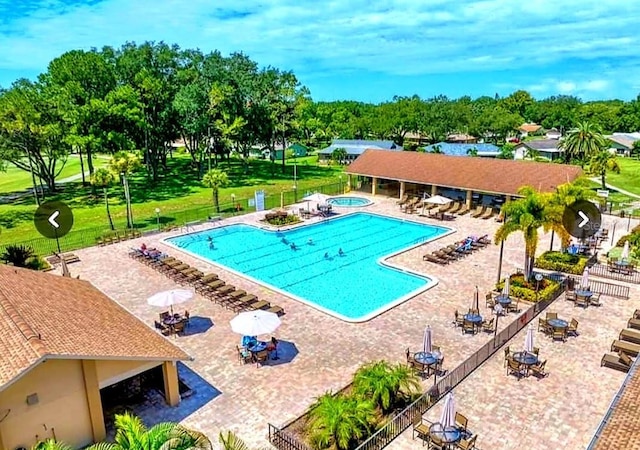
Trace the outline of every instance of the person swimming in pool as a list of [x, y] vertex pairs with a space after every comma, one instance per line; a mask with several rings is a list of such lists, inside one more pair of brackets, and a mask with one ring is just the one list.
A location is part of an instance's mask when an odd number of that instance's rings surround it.
[[288, 244], [288, 242], [286, 238], [287, 237], [282, 237], [281, 242], [285, 244]]
[[338, 252], [339, 257], [340, 256], [344, 256], [345, 253], [343, 251], [341, 247]]
[[213, 239], [210, 235], [207, 239], [208, 241], [209, 249], [213, 249], [214, 247]]
[[326, 259], [329, 259], [329, 254], [327, 251], [324, 255], [325, 260]]
[[298, 249], [295, 243], [292, 242], [290, 246], [290, 247], [292, 250], [296, 250]]
[[313, 240], [310, 238], [308, 241], [308, 245], [314, 245]]

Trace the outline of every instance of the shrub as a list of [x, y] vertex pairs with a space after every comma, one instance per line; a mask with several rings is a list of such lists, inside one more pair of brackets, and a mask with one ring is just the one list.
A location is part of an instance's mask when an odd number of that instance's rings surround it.
[[[533, 303], [548, 299], [556, 289], [560, 283], [548, 279], [544, 279], [538, 283], [537, 281], [526, 281], [523, 274], [514, 274], [510, 276], [510, 295], [513, 297], [528, 301]], [[504, 285], [504, 281], [500, 281], [496, 286], [497, 291], [502, 291]], [[537, 282], [539, 288], [536, 295], [536, 286]]]
[[298, 223], [301, 220], [297, 216], [293, 215], [288, 215], [284, 216], [267, 217], [266, 220], [269, 224], [276, 226], [280, 226]]
[[39, 270], [47, 267], [46, 262], [34, 252], [33, 248], [23, 245], [9, 245], [5, 247], [4, 251], [0, 256], [0, 261], [18, 267], [28, 268], [35, 270]]
[[548, 270], [573, 274], [582, 274], [586, 266], [588, 261], [587, 257], [554, 251], [547, 251], [537, 258], [534, 265], [538, 268]]

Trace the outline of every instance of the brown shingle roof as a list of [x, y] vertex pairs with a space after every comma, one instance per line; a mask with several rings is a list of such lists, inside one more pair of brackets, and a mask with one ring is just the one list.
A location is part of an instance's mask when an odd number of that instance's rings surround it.
[[640, 397], [640, 367], [635, 367], [630, 374], [626, 384], [618, 400], [612, 407], [611, 415], [600, 431], [600, 434], [591, 450], [640, 450], [640, 403], [637, 402]]
[[189, 359], [188, 355], [135, 317], [88, 282], [30, 270], [17, 268], [0, 264], [0, 356], [0, 391], [18, 377], [25, 373], [38, 361], [51, 358], [90, 359], [131, 359], [167, 361]]
[[542, 192], [553, 192], [558, 185], [572, 181], [582, 174], [580, 167], [561, 164], [474, 157], [464, 158], [446, 155], [403, 151], [399, 152], [392, 152], [368, 149], [350, 165], [346, 171], [351, 174], [376, 177], [380, 178], [453, 188], [468, 189], [480, 192], [516, 195], [520, 187], [529, 185]]

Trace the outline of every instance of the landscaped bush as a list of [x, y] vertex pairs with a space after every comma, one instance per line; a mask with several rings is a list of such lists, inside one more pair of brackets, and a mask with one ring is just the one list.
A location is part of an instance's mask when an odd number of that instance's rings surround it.
[[286, 213], [282, 214], [274, 213], [270, 213], [265, 216], [265, 221], [271, 225], [277, 226], [281, 226], [293, 224], [300, 222], [299, 216], [294, 215], [290, 215]]
[[[539, 282], [535, 281], [526, 281], [523, 274], [514, 274], [510, 276], [510, 295], [513, 297], [528, 301], [533, 303], [548, 299], [556, 289], [560, 283], [548, 279], [544, 279]], [[504, 284], [503, 280], [496, 285], [496, 290], [502, 291]], [[536, 285], [537, 283], [538, 291], [536, 295]]]
[[572, 274], [582, 274], [588, 262], [588, 257], [553, 251], [544, 252], [539, 258], [536, 259], [534, 266], [538, 268], [548, 270]]

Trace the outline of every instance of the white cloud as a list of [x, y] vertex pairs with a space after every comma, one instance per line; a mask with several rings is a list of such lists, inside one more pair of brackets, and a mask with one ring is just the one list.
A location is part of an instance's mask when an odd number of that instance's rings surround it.
[[618, 66], [640, 63], [637, 51], [640, 41], [636, 32], [640, 3], [623, 0], [530, 0], [521, 4], [511, 0], [451, 1], [441, 0], [361, 0], [317, 2], [308, 0], [248, 0], [228, 6], [208, 0], [135, 0], [105, 0], [89, 4], [52, 0], [25, 2], [16, 13], [16, 2], [9, 0], [0, 0], [0, 69], [44, 70], [51, 59], [69, 49], [108, 45], [118, 46], [127, 41], [161, 40], [207, 51], [218, 49], [224, 53], [242, 50], [262, 64], [269, 64], [310, 76], [323, 71], [346, 71], [371, 70], [392, 75], [414, 75], [537, 68], [545, 67], [543, 77], [554, 71], [556, 77], [564, 72], [574, 72], [593, 81], [553, 80], [533, 83], [531, 88], [544, 93], [543, 84], [565, 93], [602, 91], [611, 86], [599, 78], [605, 68], [617, 74], [616, 83], [622, 83]]

